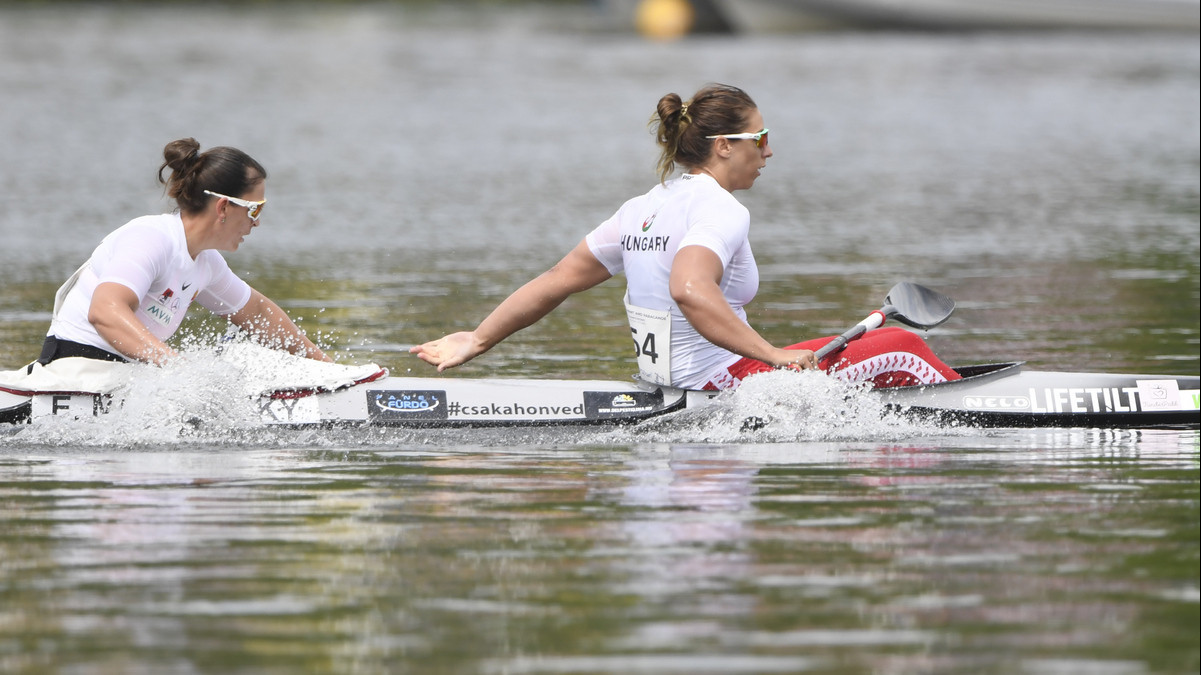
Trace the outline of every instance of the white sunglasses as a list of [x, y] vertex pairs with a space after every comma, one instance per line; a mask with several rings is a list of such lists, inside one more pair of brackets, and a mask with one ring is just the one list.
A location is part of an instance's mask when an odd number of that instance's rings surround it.
[[248, 214], [251, 219], [257, 221], [267, 200], [257, 201], [250, 201], [218, 193], [205, 189], [203, 193], [216, 197], [225, 199], [234, 204], [248, 209]]
[[762, 148], [767, 144], [769, 129], [765, 128], [758, 132], [748, 132], [733, 134], [722, 134], [705, 136], [705, 138], [710, 139], [724, 138], [732, 140], [754, 140], [757, 147]]

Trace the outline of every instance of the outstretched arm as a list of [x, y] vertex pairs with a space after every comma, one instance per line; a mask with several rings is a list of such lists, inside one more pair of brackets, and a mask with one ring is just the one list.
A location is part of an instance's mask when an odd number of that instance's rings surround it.
[[438, 368], [439, 372], [466, 362], [488, 350], [512, 334], [539, 321], [571, 295], [595, 286], [612, 276], [592, 253], [585, 242], [581, 241], [568, 255], [550, 269], [515, 291], [485, 318], [474, 331], [467, 331], [451, 334], [437, 340], [412, 347], [410, 352]]
[[251, 289], [251, 297], [243, 308], [229, 316], [232, 322], [247, 331], [260, 343], [273, 348], [282, 348], [293, 354], [320, 361], [333, 362], [299, 328], [277, 304], [256, 290]]
[[681, 248], [674, 257], [670, 279], [670, 291], [672, 298], [693, 327], [708, 341], [743, 357], [759, 360], [774, 366], [798, 365], [805, 368], [813, 368], [817, 365], [812, 350], [787, 350], [774, 347], [736, 315], [719, 288], [723, 272], [720, 258], [713, 251], [702, 246], [692, 245]]

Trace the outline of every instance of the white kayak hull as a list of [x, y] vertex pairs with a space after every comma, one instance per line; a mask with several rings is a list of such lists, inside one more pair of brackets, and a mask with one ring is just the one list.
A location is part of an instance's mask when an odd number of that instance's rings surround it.
[[687, 405], [687, 392], [678, 389], [642, 387], [633, 382], [589, 380], [426, 378], [389, 377], [366, 385], [338, 392], [295, 398], [285, 395], [264, 396], [259, 402], [263, 421], [273, 424], [319, 424], [340, 423], [416, 427], [576, 425], [630, 422], [679, 410]]
[[[279, 392], [258, 398], [259, 414], [264, 424], [292, 426], [334, 425], [418, 427], [527, 426], [628, 424], [705, 404], [717, 394], [630, 382], [589, 380], [428, 378], [389, 377], [332, 392]], [[959, 368], [964, 379], [941, 384], [873, 390], [891, 409], [942, 423], [983, 427], [1087, 427], [1110, 428], [1201, 427], [1198, 377], [1026, 371], [1019, 362]], [[27, 423], [48, 416], [102, 415], [113, 403], [103, 395], [63, 392], [22, 397], [0, 390], [0, 422]]]
[[1179, 376], [1033, 371], [1024, 370], [1021, 363], [1004, 363], [957, 368], [964, 379], [934, 385], [875, 390], [891, 405], [910, 414], [943, 422], [985, 427], [1081, 427], [1104, 428], [1195, 427], [1201, 425], [1199, 406], [1199, 377]]

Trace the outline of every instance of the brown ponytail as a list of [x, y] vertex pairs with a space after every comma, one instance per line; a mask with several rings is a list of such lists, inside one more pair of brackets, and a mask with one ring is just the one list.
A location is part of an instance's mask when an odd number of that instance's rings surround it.
[[660, 99], [650, 123], [661, 151], [657, 166], [661, 182], [665, 181], [674, 171], [677, 164], [689, 169], [701, 166], [708, 160], [712, 151], [712, 142], [705, 136], [740, 132], [751, 112], [757, 107], [753, 100], [740, 88], [719, 84], [710, 84], [700, 90], [687, 102], [683, 102], [678, 94], [670, 93]]
[[[201, 153], [199, 144], [194, 138], [185, 138], [169, 142], [164, 149], [164, 161], [158, 172], [158, 181], [165, 185], [168, 196], [175, 199], [182, 212], [193, 214], [204, 210], [212, 197], [205, 193], [205, 189], [235, 197], [243, 195], [267, 177], [265, 169], [255, 160], [236, 148], [226, 147], [216, 147]], [[164, 180], [163, 172], [168, 168], [172, 169], [170, 177]]]

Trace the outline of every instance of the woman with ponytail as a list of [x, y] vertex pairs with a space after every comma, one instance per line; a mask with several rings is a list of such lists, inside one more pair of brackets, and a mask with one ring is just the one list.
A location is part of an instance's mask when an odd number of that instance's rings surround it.
[[[627, 278], [626, 310], [637, 349], [640, 377], [655, 383], [691, 389], [723, 389], [735, 387], [747, 376], [780, 367], [833, 369], [843, 378], [889, 386], [937, 382], [960, 377], [933, 355], [918, 335], [896, 328], [873, 331], [819, 365], [813, 351], [832, 338], [823, 338], [783, 348], [772, 346], [748, 325], [744, 308], [757, 293], [759, 276], [749, 241], [750, 214], [731, 193], [751, 188], [772, 154], [762, 114], [746, 92], [731, 86], [715, 84], [704, 87], [686, 102], [673, 92], [662, 97], [650, 122], [661, 150], [658, 166], [659, 182], [647, 193], [625, 202], [614, 215], [594, 229], [559, 263], [509, 296], [473, 331], [455, 333], [410, 349], [420, 358], [442, 370], [463, 364], [517, 331], [541, 319], [572, 294], [592, 287], [623, 271]], [[678, 165], [683, 174], [669, 180]]]
[[248, 331], [258, 342], [315, 360], [331, 361], [280, 308], [233, 273], [219, 251], [234, 251], [258, 223], [265, 203], [266, 169], [242, 151], [228, 147], [216, 147], [203, 152], [193, 138], [172, 141], [164, 149], [164, 160], [157, 177], [178, 205], [176, 212], [135, 218], [107, 236], [57, 294], [52, 322], [38, 362], [44, 366], [64, 357], [83, 357], [108, 361], [135, 361], [163, 364], [177, 354], [165, 341], [177, 330], [193, 301]]

